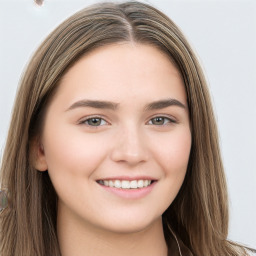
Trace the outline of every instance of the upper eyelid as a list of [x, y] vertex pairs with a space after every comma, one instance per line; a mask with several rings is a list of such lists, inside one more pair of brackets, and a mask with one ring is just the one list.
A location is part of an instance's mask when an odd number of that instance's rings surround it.
[[154, 115], [147, 119], [149, 120], [146, 122], [148, 122], [153, 119], [159, 117], [161, 117], [169, 119], [173, 121], [178, 122], [177, 118], [174, 117], [174, 116], [166, 114], [158, 114]]
[[[163, 117], [163, 118], [168, 120], [168, 122], [163, 124], [157, 124], [159, 125], [151, 123], [150, 125], [150, 122], [154, 122], [151, 120], [155, 118], [150, 119], [146, 124], [147, 125], [158, 126], [158, 127], [170, 125], [174, 124], [178, 124], [176, 123], [178, 122], [170, 118], [161, 116]], [[160, 115], [159, 117], [161, 117]]]
[[77, 123], [80, 124], [85, 122], [91, 119], [96, 118], [104, 120], [106, 123], [110, 123], [107, 119], [106, 117], [99, 115], [90, 115], [85, 117], [84, 117], [80, 119], [79, 119]]

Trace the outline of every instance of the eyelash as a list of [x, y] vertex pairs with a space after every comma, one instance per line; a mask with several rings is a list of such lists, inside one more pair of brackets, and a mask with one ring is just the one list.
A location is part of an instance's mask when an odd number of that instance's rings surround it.
[[[164, 120], [164, 123], [159, 125], [155, 125], [158, 126], [164, 126], [170, 124], [174, 124], [178, 122], [172, 118], [164, 116], [156, 116], [152, 118], [148, 121], [151, 122], [153, 121], [151, 120], [162, 119]], [[154, 125], [153, 123], [152, 125]]]
[[[105, 119], [100, 116], [91, 116], [93, 117], [89, 117], [79, 122], [78, 124], [85, 125], [95, 128], [108, 124], [109, 124]], [[172, 118], [164, 116], [156, 116], [152, 118], [148, 121], [148, 123], [151, 122], [149, 125], [161, 126], [165, 126], [169, 124], [174, 124], [178, 122]], [[158, 118], [163, 119], [164, 121], [164, 123], [159, 125], [155, 124], [153, 124], [152, 121], [157, 119]], [[88, 123], [94, 119], [100, 121], [100, 123], [104, 122], [104, 124], [96, 125], [92, 125]]]
[[105, 119], [100, 116], [91, 116], [93, 117], [89, 117], [79, 122], [79, 124], [85, 125], [96, 128], [100, 126], [103, 126], [101, 125], [91, 125], [87, 122], [94, 120], [92, 119], [99, 120], [100, 120], [102, 124], [102, 120], [103, 121], [106, 123], [102, 125], [108, 124], [108, 123]]

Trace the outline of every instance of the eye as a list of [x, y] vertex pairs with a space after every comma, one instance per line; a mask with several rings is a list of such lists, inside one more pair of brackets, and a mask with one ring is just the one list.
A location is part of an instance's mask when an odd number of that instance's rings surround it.
[[80, 124], [84, 124], [90, 126], [94, 126], [94, 127], [106, 125], [107, 123], [103, 118], [97, 117], [92, 117], [81, 121], [81, 122], [78, 123]]
[[153, 118], [149, 121], [150, 126], [151, 125], [157, 125], [161, 126], [162, 125], [166, 125], [170, 123], [176, 123], [176, 121], [170, 118], [161, 116], [158, 116]]

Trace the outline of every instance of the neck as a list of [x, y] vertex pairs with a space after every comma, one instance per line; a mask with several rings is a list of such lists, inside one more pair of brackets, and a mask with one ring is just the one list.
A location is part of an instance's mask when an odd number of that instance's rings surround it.
[[115, 256], [126, 256], [130, 255], [137, 256], [167, 256], [167, 248], [163, 232], [162, 222], [161, 218], [157, 219], [154, 223], [142, 230], [136, 232], [124, 233], [113, 232], [94, 227], [87, 223], [80, 224], [82, 223], [76, 220], [64, 218], [65, 217], [58, 213], [58, 237], [62, 256]]

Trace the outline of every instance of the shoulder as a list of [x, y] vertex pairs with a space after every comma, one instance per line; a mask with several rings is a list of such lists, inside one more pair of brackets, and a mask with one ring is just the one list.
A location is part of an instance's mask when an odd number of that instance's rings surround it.
[[249, 256], [256, 256], [256, 249], [247, 249], [246, 251], [248, 255]]

